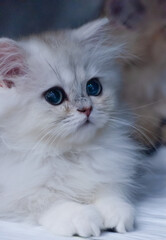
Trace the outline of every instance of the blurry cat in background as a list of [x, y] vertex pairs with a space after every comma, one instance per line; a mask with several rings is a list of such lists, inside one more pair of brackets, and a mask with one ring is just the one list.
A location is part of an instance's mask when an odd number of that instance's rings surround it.
[[[6, 38], [0, 39], [0, 153], [0, 218], [6, 219], [34, 221], [42, 225], [55, 234], [70, 236], [75, 234], [86, 237], [93, 235], [98, 236], [103, 229], [113, 228], [118, 232], [122, 233], [133, 229], [134, 221], [134, 209], [132, 201], [132, 190], [135, 185], [134, 177], [138, 163], [138, 147], [130, 137], [129, 123], [122, 114], [124, 110], [119, 100], [118, 90], [121, 79], [121, 72], [119, 60], [124, 58], [124, 49], [123, 42], [115, 41], [113, 37], [107, 34], [108, 20], [102, 19], [86, 25], [77, 30], [43, 34], [39, 36], [33, 36], [17, 42]], [[107, 45], [107, 41], [112, 41], [111, 47]]]
[[108, 0], [105, 4], [105, 13], [111, 20], [111, 25], [117, 29], [116, 35], [124, 39], [131, 47], [133, 53], [136, 57], [127, 63], [124, 68], [124, 74], [123, 78], [124, 80], [122, 88], [122, 100], [128, 103], [128, 104], [135, 113], [138, 132], [137, 130], [135, 134], [137, 139], [150, 148], [152, 146], [156, 147], [157, 145], [165, 142], [166, 138], [165, 126], [166, 120], [166, 0]]

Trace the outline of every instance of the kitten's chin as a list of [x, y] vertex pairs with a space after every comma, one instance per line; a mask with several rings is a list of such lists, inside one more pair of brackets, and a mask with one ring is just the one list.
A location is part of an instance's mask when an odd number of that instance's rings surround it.
[[86, 122], [77, 129], [75, 133], [70, 136], [69, 141], [74, 144], [79, 145], [88, 143], [94, 139], [98, 131], [97, 127], [92, 123], [88, 121]]
[[86, 121], [80, 125], [76, 126], [75, 127], [68, 135], [61, 137], [56, 142], [56, 148], [61, 151], [75, 149], [78, 147], [78, 148], [91, 144], [97, 137], [98, 139], [98, 135], [101, 134], [102, 130], [106, 128], [102, 125], [99, 126], [97, 125], [91, 121]]

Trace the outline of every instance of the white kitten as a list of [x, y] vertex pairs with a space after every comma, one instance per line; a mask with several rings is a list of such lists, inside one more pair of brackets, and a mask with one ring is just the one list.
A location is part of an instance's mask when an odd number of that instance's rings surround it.
[[114, 228], [121, 233], [133, 229], [134, 215], [134, 209], [131, 202], [131, 188], [134, 183], [133, 179], [137, 165], [137, 147], [130, 138], [129, 130], [122, 126], [121, 122], [129, 123], [122, 119], [116, 91], [120, 80], [120, 69], [116, 60], [123, 55], [122, 43], [112, 41], [112, 47], [107, 47], [102, 39], [107, 19], [102, 19], [84, 26], [77, 30], [56, 33], [48, 33], [39, 37], [33, 37], [17, 42], [7, 39], [0, 39], [0, 153], [1, 157], [0, 164], [0, 217], [17, 220], [34, 220], [56, 234], [69, 236], [76, 234], [86, 237], [99, 235], [102, 229]]

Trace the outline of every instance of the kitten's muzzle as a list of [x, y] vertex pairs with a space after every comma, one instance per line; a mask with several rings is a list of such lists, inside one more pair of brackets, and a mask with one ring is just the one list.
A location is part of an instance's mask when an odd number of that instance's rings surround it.
[[92, 105], [91, 107], [79, 109], [77, 109], [78, 112], [83, 113], [88, 117], [89, 117], [92, 111]]

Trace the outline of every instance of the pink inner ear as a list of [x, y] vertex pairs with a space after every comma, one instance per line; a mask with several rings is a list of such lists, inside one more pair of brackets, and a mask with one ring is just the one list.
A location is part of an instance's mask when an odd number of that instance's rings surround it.
[[7, 88], [11, 88], [14, 87], [14, 83], [12, 81], [8, 80], [5, 80], [3, 81], [5, 85]]
[[0, 41], [0, 74], [2, 79], [0, 82], [0, 87], [4, 87], [3, 86], [10, 88], [14, 86], [14, 81], [17, 76], [24, 75], [25, 73], [25, 66], [24, 57], [21, 49], [17, 46], [16, 42], [13, 41], [8, 39], [3, 39], [1, 40]]
[[5, 74], [8, 76], [14, 76], [23, 75], [24, 73], [20, 68], [16, 67], [17, 68], [14, 68], [10, 70]]
[[26, 73], [25, 72], [24, 58], [20, 48], [18, 47], [14, 41], [10, 40], [5, 40], [8, 42], [0, 42], [0, 72], [2, 76], [7, 77], [12, 76], [16, 76], [22, 74]]
[[13, 82], [9, 80], [2, 80], [0, 83], [0, 87], [3, 88], [11, 88], [15, 86], [14, 82]]

